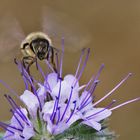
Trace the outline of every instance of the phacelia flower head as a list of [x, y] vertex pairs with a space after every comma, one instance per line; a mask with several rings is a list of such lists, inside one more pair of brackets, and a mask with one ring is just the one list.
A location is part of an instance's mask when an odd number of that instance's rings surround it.
[[[8, 140], [61, 140], [68, 139], [66, 140], [74, 139], [87, 140], [92, 137], [93, 139], [100, 138], [99, 140], [103, 138], [106, 140], [108, 138], [114, 138], [113, 133], [106, 131], [107, 127], [104, 122], [109, 117], [110, 117], [114, 110], [129, 103], [134, 102], [140, 100], [140, 97], [127, 101], [119, 105], [114, 106], [117, 100], [114, 100], [109, 104], [104, 107], [100, 107], [100, 103], [114, 93], [131, 75], [131, 72], [125, 77], [108, 93], [103, 97], [97, 101], [95, 101], [95, 90], [99, 82], [99, 77], [104, 65], [102, 64], [98, 72], [93, 76], [91, 78], [88, 83], [82, 85], [81, 86], [79, 82], [89, 57], [90, 49], [84, 49], [82, 50], [80, 58], [75, 74], [67, 74], [66, 76], [62, 76], [62, 69], [63, 61], [64, 50], [63, 46], [60, 58], [56, 57], [57, 67], [55, 71], [50, 63], [45, 59], [47, 65], [52, 71], [45, 75], [39, 64], [37, 66], [39, 71], [44, 78], [43, 82], [40, 82], [33, 77], [22, 65], [19, 60], [16, 62], [19, 70], [22, 74], [23, 79], [25, 84], [25, 89], [22, 95], [18, 97], [25, 105], [24, 107], [18, 106], [15, 102], [10, 95], [5, 95], [5, 97], [11, 105], [12, 118], [9, 124], [4, 122], [0, 122], [0, 126], [6, 131], [1, 139]], [[10, 91], [18, 96], [15, 92], [8, 87], [5, 83], [1, 81], [1, 83], [7, 87]]]

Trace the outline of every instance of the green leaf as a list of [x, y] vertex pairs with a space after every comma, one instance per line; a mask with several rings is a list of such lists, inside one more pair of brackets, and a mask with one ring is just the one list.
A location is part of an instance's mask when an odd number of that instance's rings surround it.
[[102, 124], [103, 122], [103, 129], [100, 131], [99, 132], [94, 129], [93, 128], [88, 126], [84, 124], [82, 124], [78, 122], [75, 123], [68, 129], [61, 134], [58, 135], [53, 138], [53, 140], [114, 140], [116, 137], [114, 133], [109, 131], [105, 125], [107, 123], [103, 121]]

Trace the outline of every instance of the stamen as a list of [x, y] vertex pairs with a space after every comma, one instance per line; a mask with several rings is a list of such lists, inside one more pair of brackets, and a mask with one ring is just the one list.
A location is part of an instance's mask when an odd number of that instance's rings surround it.
[[0, 122], [0, 125], [4, 127], [8, 127], [21, 132], [24, 130], [14, 127], [16, 126], [12, 126], [2, 122]]
[[76, 99], [74, 102], [73, 100], [74, 108], [66, 122], [67, 124], [69, 121], [72, 117], [75, 111], [76, 107]]
[[87, 91], [87, 90], [89, 86], [92, 82], [94, 78], [94, 76], [92, 76], [92, 77], [86, 85], [85, 89], [83, 90], [86, 91]]
[[55, 53], [56, 57], [56, 69], [59, 70], [59, 62], [58, 53]]
[[53, 120], [55, 111], [56, 109], [57, 104], [58, 100], [58, 97], [56, 97], [53, 109], [50, 119], [51, 120]]
[[23, 75], [22, 77], [25, 85], [25, 89], [28, 90], [29, 90], [29, 87], [26, 79]]
[[[101, 72], [104, 67], [104, 64], [102, 64], [95, 78], [93, 83], [90, 88], [88, 93], [91, 93], [89, 97], [89, 99], [92, 95], [92, 92], [93, 94], [95, 90], [97, 85], [99, 82], [98, 78], [99, 78]], [[86, 95], [86, 97], [85, 100], [87, 97]], [[88, 101], [88, 100], [87, 99], [87, 101]]]
[[[92, 92], [93, 94], [99, 81], [95, 81], [95, 84], [93, 81], [93, 89], [92, 86], [90, 88], [87, 94], [88, 94], [83, 100], [81, 105], [80, 110], [86, 106], [86, 104], [93, 95]], [[91, 102], [91, 101], [90, 100], [90, 102]]]
[[52, 123], [55, 123], [55, 119], [57, 111], [55, 111], [54, 114], [54, 116], [52, 120]]
[[[12, 107], [21, 118], [27, 125], [29, 125], [28, 122], [28, 121], [25, 115], [24, 114], [18, 106], [14, 101], [9, 95], [4, 95]], [[18, 110], [17, 111], [17, 109], [18, 109]], [[19, 112], [18, 113], [18, 111], [19, 111]]]
[[45, 62], [51, 71], [55, 73], [55, 71], [51, 65], [48, 61], [48, 60], [45, 59]]
[[135, 102], [140, 100], [140, 97], [130, 100], [127, 101], [121, 104], [114, 107], [110, 109], [112, 111], [117, 109], [130, 103]]
[[73, 87], [71, 87], [70, 97], [69, 98], [66, 106], [62, 116], [60, 121], [62, 121], [65, 115], [69, 105], [71, 100], [73, 89]]
[[33, 83], [32, 78], [26, 70], [26, 69], [23, 68], [23, 72], [25, 77], [29, 82], [31, 86], [31, 87], [35, 89], [35, 87]]
[[40, 110], [42, 110], [42, 107], [41, 102], [39, 98], [34, 85], [30, 76], [26, 70], [24, 70], [24, 71], [27, 75], [29, 79], [29, 81], [33, 90], [33, 91], [37, 98], [39, 103]]
[[119, 84], [115, 87], [107, 94], [99, 100], [92, 105], [95, 106], [105, 99], [109, 96], [117, 89], [132, 75], [130, 72]]
[[102, 64], [100, 68], [95, 77], [93, 84], [92, 84], [90, 89], [89, 90], [91, 93], [91, 97], [93, 92], [94, 93], [95, 90], [97, 85], [99, 82], [98, 78], [99, 78], [100, 75], [102, 70], [103, 70], [104, 66], [104, 64]]
[[95, 97], [94, 95], [91, 99], [90, 97], [90, 95], [87, 100], [85, 100], [87, 101], [80, 105], [80, 107], [76, 110], [80, 111], [81, 110], [91, 103], [92, 103], [92, 102]]
[[98, 114], [106, 110], [107, 109], [109, 109], [116, 101], [117, 100], [113, 100], [108, 106], [101, 110], [85, 118], [89, 120], [89, 119], [93, 119], [91, 118]]
[[41, 67], [37, 61], [36, 64], [43, 78], [45, 79], [45, 75]]
[[[92, 77], [86, 85], [86, 86], [83, 92], [87, 91], [89, 85], [90, 85], [94, 78], [94, 76], [92, 76]], [[90, 93], [88, 92], [85, 96], [81, 102], [81, 105], [79, 106], [78, 111], [81, 107], [80, 106], [82, 106], [82, 105], [86, 99], [88, 94]]]
[[0, 82], [4, 87], [10, 91], [10, 93], [11, 93], [17, 97], [19, 100], [19, 97], [17, 93], [8, 85], [3, 81], [1, 79]]
[[25, 137], [21, 135], [19, 136], [24, 139]]
[[99, 77], [104, 67], [104, 64], [102, 64], [95, 78], [96, 81]]
[[58, 96], [58, 100], [56, 106], [56, 112], [57, 110], [60, 98], [61, 94], [60, 96], [61, 92], [61, 88], [62, 78], [60, 76], [59, 81], [60, 79], [60, 83], [58, 95], [57, 98]]
[[44, 85], [50, 92], [51, 94], [52, 91], [48, 82], [47, 83], [48, 79], [48, 75], [46, 75], [45, 79], [45, 83], [48, 85]]
[[10, 111], [13, 115], [17, 121], [19, 125], [20, 125], [23, 130], [24, 127], [23, 126], [17, 117], [12, 109], [10, 109]]
[[15, 59], [15, 63], [17, 66], [17, 67], [21, 73], [23, 81], [24, 81], [25, 87], [28, 91], [29, 88], [28, 83], [23, 71], [24, 68], [23, 67], [21, 63]]
[[94, 95], [92, 98], [88, 98], [92, 100], [88, 100], [88, 102], [87, 102], [83, 105], [79, 111], [84, 108], [91, 103], [92, 103], [95, 97]]
[[75, 82], [73, 86], [74, 88], [75, 86], [80, 79], [84, 70], [87, 63], [90, 51], [90, 47], [89, 49], [88, 47], [86, 57], [82, 67], [78, 76], [78, 77]]
[[62, 38], [61, 41], [61, 47], [62, 49], [60, 61], [60, 72], [59, 73], [61, 78], [62, 76], [62, 67], [63, 63], [64, 51], [64, 38]]
[[81, 52], [80, 58], [77, 69], [75, 75], [76, 79], [77, 78], [79, 77], [77, 76], [80, 68], [80, 66], [82, 62], [83, 57], [85, 52], [85, 48], [83, 49], [82, 50], [82, 54]]
[[57, 111], [58, 109], [57, 113], [58, 111], [58, 119], [56, 123], [57, 126], [60, 120], [60, 107], [58, 107]]
[[0, 123], [0, 127], [9, 132], [13, 134], [15, 134], [13, 131], [8, 128], [6, 128], [8, 127]]

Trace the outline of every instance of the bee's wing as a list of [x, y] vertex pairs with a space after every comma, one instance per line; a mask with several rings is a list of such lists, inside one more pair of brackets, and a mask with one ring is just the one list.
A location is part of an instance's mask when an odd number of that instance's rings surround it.
[[14, 17], [10, 15], [6, 15], [6, 16], [1, 18], [0, 21], [0, 62], [14, 61], [13, 60], [13, 58], [16, 57], [16, 56], [19, 51], [21, 41], [25, 38], [23, 37], [25, 37], [23, 32], [21, 28], [20, 27], [19, 23], [17, 21]]
[[43, 31], [51, 37], [54, 47], [59, 48], [57, 47], [60, 43], [61, 45], [61, 38], [64, 37], [65, 39], [65, 48], [69, 51], [74, 51], [74, 52], [86, 47], [87, 47], [88, 44], [90, 40], [90, 36], [88, 31], [87, 31], [85, 26], [84, 26], [76, 20], [75, 20], [67, 14], [64, 13], [56, 10], [49, 7], [45, 7], [43, 10]]

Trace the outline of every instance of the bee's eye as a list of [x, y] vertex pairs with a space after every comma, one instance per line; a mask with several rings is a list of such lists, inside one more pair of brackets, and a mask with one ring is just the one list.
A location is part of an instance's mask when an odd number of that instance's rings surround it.
[[28, 43], [24, 43], [23, 45], [23, 49], [24, 49], [30, 44]]
[[34, 41], [32, 41], [31, 44], [31, 46], [35, 47], [35, 45], [36, 47], [38, 43]]

